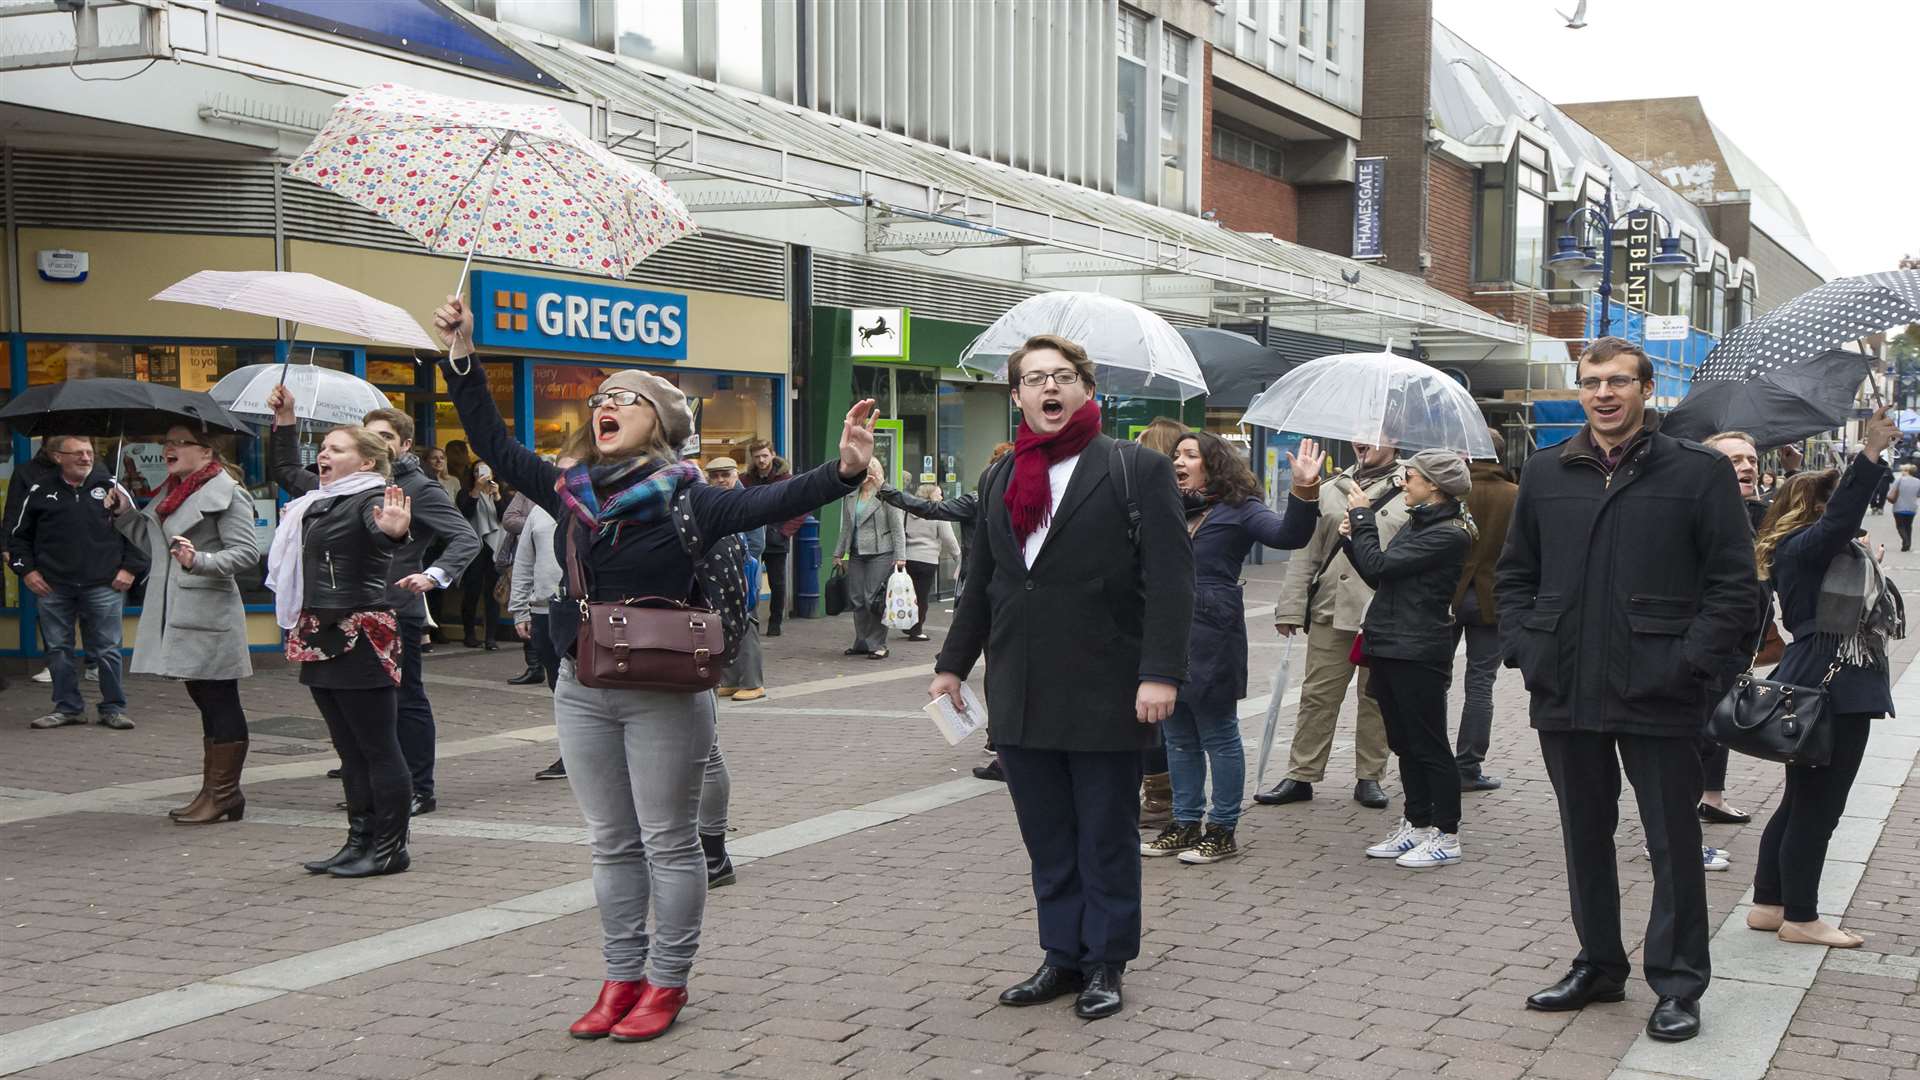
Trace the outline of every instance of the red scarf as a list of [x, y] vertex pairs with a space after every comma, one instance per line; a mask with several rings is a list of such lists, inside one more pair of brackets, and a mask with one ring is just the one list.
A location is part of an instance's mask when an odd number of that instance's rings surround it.
[[1089, 400], [1073, 414], [1061, 429], [1051, 434], [1035, 433], [1023, 419], [1017, 431], [1013, 475], [1005, 490], [1004, 497], [1015, 538], [1023, 544], [1030, 535], [1049, 521], [1052, 509], [1049, 470], [1052, 465], [1078, 454], [1101, 432], [1101, 416], [1097, 401]]
[[197, 490], [223, 470], [219, 461], [210, 461], [206, 466], [182, 479], [170, 476], [162, 490], [157, 510], [157, 520], [163, 522], [170, 516]]

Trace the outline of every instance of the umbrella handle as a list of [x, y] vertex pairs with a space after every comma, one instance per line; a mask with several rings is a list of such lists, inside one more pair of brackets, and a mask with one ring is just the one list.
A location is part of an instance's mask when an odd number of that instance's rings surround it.
[[[284, 387], [290, 365], [293, 343], [297, 338], [298, 329], [300, 324], [296, 322], [290, 323], [291, 332], [289, 338], [287, 351], [285, 357], [282, 361], [279, 385]], [[310, 363], [312, 362], [310, 349]]]
[[[482, 199], [480, 216], [474, 232], [473, 241], [469, 246], [456, 284], [455, 297], [464, 297], [470, 268], [483, 236], [495, 183], [489, 183]], [[489, 153], [489, 157], [496, 159], [494, 181], [498, 180], [507, 160], [501, 152], [508, 149], [516, 133], [509, 130]], [[456, 374], [464, 376], [472, 370], [473, 357], [469, 355], [467, 369], [463, 371], [458, 366], [457, 362], [449, 358], [449, 362]]]

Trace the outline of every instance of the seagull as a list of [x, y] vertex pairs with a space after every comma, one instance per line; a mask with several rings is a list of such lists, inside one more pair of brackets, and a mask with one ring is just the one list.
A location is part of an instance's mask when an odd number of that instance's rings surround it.
[[1574, 12], [1570, 15], [1555, 8], [1556, 14], [1567, 20], [1566, 27], [1570, 29], [1583, 29], [1587, 24], [1585, 17], [1588, 4], [1588, 0], [1577, 0]]

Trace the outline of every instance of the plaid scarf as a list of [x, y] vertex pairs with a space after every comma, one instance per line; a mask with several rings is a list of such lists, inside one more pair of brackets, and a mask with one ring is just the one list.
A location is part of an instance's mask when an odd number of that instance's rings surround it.
[[[686, 461], [662, 465], [642, 458], [609, 466], [592, 467], [576, 465], [566, 471], [555, 485], [556, 491], [575, 517], [590, 527], [600, 529], [626, 521], [648, 521], [664, 519], [679, 488], [702, 478], [698, 467]], [[625, 480], [638, 471], [640, 477], [614, 493], [602, 504], [599, 492]]]
[[1823, 579], [1816, 609], [1816, 641], [1835, 650], [1835, 662], [1846, 666], [1885, 671], [1888, 643], [1905, 637], [1904, 606], [1898, 590], [1885, 577], [1877, 561], [1857, 542], [1849, 544], [1830, 564]]

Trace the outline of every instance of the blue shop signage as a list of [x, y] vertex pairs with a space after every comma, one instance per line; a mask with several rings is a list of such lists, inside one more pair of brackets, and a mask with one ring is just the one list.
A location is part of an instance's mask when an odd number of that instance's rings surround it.
[[687, 296], [680, 294], [488, 271], [475, 271], [472, 276], [475, 313], [475, 341], [482, 347], [683, 361], [687, 356]]

